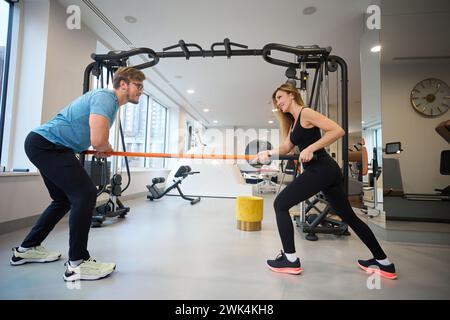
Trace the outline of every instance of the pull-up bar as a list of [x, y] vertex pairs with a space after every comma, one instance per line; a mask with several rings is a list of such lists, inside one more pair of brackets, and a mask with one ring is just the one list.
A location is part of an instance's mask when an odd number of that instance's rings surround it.
[[[187, 43], [183, 40], [179, 40], [178, 44], [163, 48], [163, 52], [155, 52], [151, 49], [147, 48], [138, 48], [127, 51], [112, 51], [106, 54], [91, 54], [91, 58], [97, 62], [118, 62], [133, 56], [143, 54], [147, 54], [151, 61], [134, 66], [133, 67], [137, 69], [142, 69], [154, 66], [158, 63], [160, 58], [172, 58], [183, 57], [188, 60], [192, 57], [214, 57], [225, 56], [230, 59], [233, 56], [262, 56], [264, 60], [272, 64], [289, 67], [299, 68], [301, 62], [308, 62], [319, 63], [325, 61], [331, 51], [331, 47], [323, 48], [317, 46], [303, 47], [304, 46], [294, 47], [273, 43], [266, 44], [262, 49], [248, 49], [248, 46], [231, 42], [227, 37], [222, 43], [217, 42], [211, 45], [211, 50], [205, 50], [197, 44], [193, 43]], [[272, 51], [278, 51], [295, 54], [298, 58], [297, 63], [294, 63], [270, 57]], [[216, 46], [223, 46], [225, 50], [215, 50]], [[182, 51], [169, 51], [179, 47]], [[232, 45], [242, 49], [232, 49]], [[196, 50], [190, 50], [193, 46]]]

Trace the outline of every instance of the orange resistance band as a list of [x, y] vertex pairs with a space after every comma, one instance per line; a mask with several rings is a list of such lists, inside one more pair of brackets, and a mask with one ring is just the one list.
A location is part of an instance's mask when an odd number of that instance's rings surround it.
[[[258, 157], [255, 155], [236, 155], [214, 154], [179, 154], [157, 153], [151, 153], [129, 152], [118, 152], [114, 151], [105, 153], [106, 155], [113, 156], [143, 157], [164, 158], [177, 158], [200, 159], [219, 159], [236, 160], [240, 159], [245, 160], [252, 160]], [[94, 154], [98, 152], [91, 150], [89, 150], [84, 152], [87, 154]]]

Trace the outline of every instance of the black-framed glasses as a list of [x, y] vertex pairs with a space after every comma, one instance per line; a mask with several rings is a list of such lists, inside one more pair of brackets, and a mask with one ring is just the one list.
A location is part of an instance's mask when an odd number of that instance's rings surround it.
[[135, 85], [138, 90], [143, 90], [144, 86], [142, 83], [130, 82]]

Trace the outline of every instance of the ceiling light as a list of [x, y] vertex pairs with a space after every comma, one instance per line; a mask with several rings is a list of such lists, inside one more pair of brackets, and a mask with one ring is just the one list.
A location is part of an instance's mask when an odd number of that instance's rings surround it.
[[379, 45], [377, 45], [373, 47], [369, 50], [372, 52], [380, 52], [381, 50], [381, 46]]
[[189, 94], [193, 94], [196, 92], [192, 89], [188, 89], [187, 92]]
[[213, 123], [217, 124], [219, 122], [216, 120], [214, 120]]
[[317, 10], [317, 7], [312, 6], [304, 8], [303, 13], [305, 15], [310, 15], [314, 14]]
[[203, 109], [203, 112], [207, 112], [211, 111], [207, 108]]
[[275, 122], [273, 120], [269, 120], [268, 122], [269, 124], [273, 124]]
[[137, 19], [135, 17], [131, 16], [125, 16], [124, 18], [126, 22], [131, 23], [136, 23], [137, 21]]
[[277, 112], [278, 110], [278, 108], [274, 108], [273, 107], [272, 112]]

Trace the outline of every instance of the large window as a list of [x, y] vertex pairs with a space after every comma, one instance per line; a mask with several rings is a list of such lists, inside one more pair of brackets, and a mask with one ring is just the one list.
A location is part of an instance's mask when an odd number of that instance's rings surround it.
[[[126, 148], [127, 151], [132, 152], [146, 152], [146, 144], [148, 121], [148, 112], [149, 96], [146, 94], [141, 95], [138, 105], [129, 103], [127, 105], [122, 107], [121, 114], [121, 118], [122, 126]], [[145, 158], [141, 157], [128, 157], [130, 167], [145, 167]], [[122, 159], [122, 166], [126, 165]]]
[[[152, 98], [151, 107], [151, 111], [149, 117], [149, 122], [150, 122], [148, 135], [147, 152], [156, 153], [164, 153], [166, 149], [167, 135], [166, 136], [167, 126], [167, 108]], [[165, 163], [165, 158], [147, 158], [147, 163], [146, 167], [155, 168], [160, 168], [164, 167]]]
[[[121, 109], [121, 119], [127, 151], [132, 152], [164, 153], [166, 149], [167, 110], [168, 109], [144, 93], [140, 99], [139, 104], [128, 104]], [[165, 164], [164, 158], [128, 157], [130, 167], [151, 168], [162, 168]], [[122, 160], [122, 167], [125, 165], [124, 160]]]
[[0, 164], [7, 160], [1, 158], [3, 146], [3, 138], [5, 122], [6, 98], [8, 75], [10, 42], [11, 26], [10, 16], [11, 16], [13, 5], [5, 1], [0, 1]]

